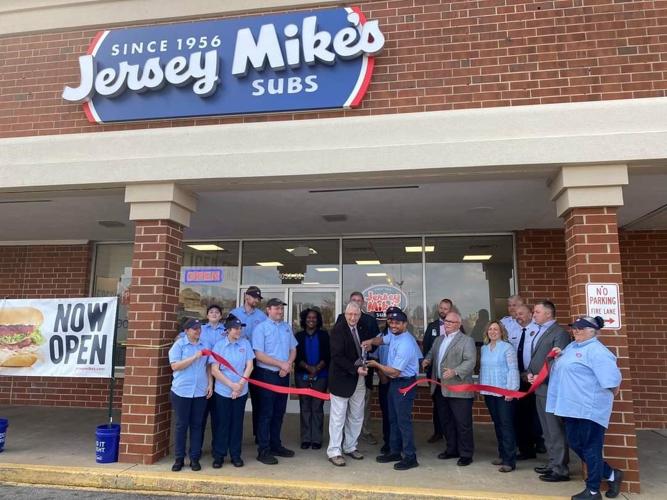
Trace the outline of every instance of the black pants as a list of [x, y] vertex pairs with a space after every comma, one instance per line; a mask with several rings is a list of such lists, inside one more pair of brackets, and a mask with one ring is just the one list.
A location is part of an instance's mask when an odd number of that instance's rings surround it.
[[435, 394], [439, 391], [434, 391], [434, 393], [431, 397], [432, 401], [432, 411], [433, 429], [433, 434], [437, 436], [441, 436], [445, 434], [444, 433], [441, 424], [441, 419], [439, 415], [438, 409], [438, 405], [436, 403]]
[[[280, 435], [287, 402], [288, 395], [279, 394], [263, 388], [259, 388], [259, 415], [257, 431], [258, 449], [260, 453], [272, 450], [277, 450], [282, 448], [281, 437]], [[278, 371], [274, 371], [262, 368], [258, 366], [255, 371], [257, 380], [276, 385], [289, 386], [290, 376], [280, 377]]]
[[390, 424], [388, 402], [389, 382], [386, 383], [380, 383], [378, 389], [379, 402], [382, 415], [382, 423], [383, 445], [388, 450], [390, 446]]
[[[322, 444], [324, 414], [323, 410], [324, 400], [310, 396], [299, 396], [300, 412], [300, 434], [302, 443], [309, 443]], [[295, 386], [298, 388], [311, 388], [320, 392], [326, 392], [328, 384], [328, 378], [319, 378], [315, 381], [303, 380], [303, 373], [295, 373]]]
[[[514, 416], [514, 423], [517, 446], [521, 454], [527, 456], [535, 456], [536, 452], [536, 447], [545, 445], [542, 436], [542, 430], [537, 413], [535, 395], [531, 394], [522, 398], [516, 400], [516, 404]], [[531, 385], [522, 380], [520, 387], [520, 391], [526, 391]]]
[[464, 458], [472, 458], [474, 451], [474, 444], [472, 414], [473, 398], [464, 398], [444, 397], [439, 389], [436, 389], [436, 403], [438, 406], [438, 412], [441, 419], [441, 426], [444, 431], [444, 435], [446, 440], [446, 453], [455, 455], [459, 455]]
[[223, 459], [229, 453], [232, 459], [240, 459], [243, 435], [243, 428], [246, 400], [247, 402], [247, 394], [234, 399], [230, 397], [224, 397], [215, 393], [213, 398], [216, 409], [216, 414], [217, 418], [215, 424], [216, 432], [213, 450], [214, 459]]

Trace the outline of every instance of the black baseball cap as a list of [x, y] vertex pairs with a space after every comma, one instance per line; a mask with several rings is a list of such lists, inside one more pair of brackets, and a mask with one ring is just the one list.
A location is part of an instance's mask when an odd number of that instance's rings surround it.
[[184, 328], [185, 330], [192, 329], [201, 329], [201, 322], [197, 319], [191, 318], [185, 323]]
[[277, 298], [272, 298], [267, 302], [266, 307], [279, 306], [283, 306], [288, 305], [281, 300]]
[[588, 317], [580, 317], [568, 326], [578, 329], [588, 328], [592, 328], [596, 330], [599, 330], [604, 327], [604, 319], [598, 316], [594, 318]]
[[407, 316], [399, 307], [391, 306], [386, 311], [386, 316], [387, 320], [393, 320], [403, 322], [407, 322], [408, 320]]
[[263, 299], [260, 288], [256, 286], [250, 286], [244, 293], [260, 300], [262, 300]]
[[237, 317], [233, 314], [229, 314], [225, 321], [224, 326], [224, 330], [228, 330], [232, 328], [241, 328], [246, 326], [246, 324], [244, 323]]

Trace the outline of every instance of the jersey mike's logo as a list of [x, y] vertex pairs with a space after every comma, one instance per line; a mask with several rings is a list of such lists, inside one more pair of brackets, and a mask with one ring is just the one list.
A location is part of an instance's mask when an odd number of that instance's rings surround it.
[[359, 105], [369, 85], [374, 65], [374, 56], [382, 50], [385, 40], [377, 21], [367, 21], [359, 9], [354, 7], [275, 15], [102, 31], [92, 40], [87, 54], [79, 57], [80, 78], [77, 86], [65, 86], [62, 96], [65, 101], [84, 103], [84, 111], [91, 122], [108, 122], [217, 115], [354, 107]]

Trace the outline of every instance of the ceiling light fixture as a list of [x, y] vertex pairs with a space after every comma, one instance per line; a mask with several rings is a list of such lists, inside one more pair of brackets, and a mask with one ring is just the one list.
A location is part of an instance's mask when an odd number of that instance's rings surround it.
[[279, 267], [284, 265], [280, 262], [274, 261], [269, 261], [267, 262], [256, 262], [257, 265], [263, 267]]
[[487, 261], [491, 259], [493, 255], [464, 255], [463, 260], [464, 261]]
[[195, 250], [202, 251], [222, 251], [225, 249], [215, 244], [188, 244], [187, 246]]
[[379, 265], [382, 263], [378, 260], [356, 260], [356, 264], [359, 265]]
[[323, 267], [321, 268], [315, 268], [316, 271], [321, 272], [338, 272], [338, 268], [334, 267]]
[[[405, 252], [408, 253], [421, 253], [422, 251], [422, 246], [406, 246], [405, 248]], [[435, 248], [436, 247], [432, 246], [427, 245], [425, 248], [425, 252], [430, 253], [430, 252], [434, 252]]]
[[387, 275], [387, 273], [381, 272], [373, 272], [369, 273], [366, 273], [366, 276], [369, 277], [386, 277]]

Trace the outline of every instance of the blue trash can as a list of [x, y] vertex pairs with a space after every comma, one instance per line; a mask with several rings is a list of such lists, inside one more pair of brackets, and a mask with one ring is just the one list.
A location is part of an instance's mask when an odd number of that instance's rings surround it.
[[96, 463], [110, 463], [117, 462], [118, 458], [120, 434], [120, 424], [106, 424], [97, 426], [96, 431]]
[[8, 426], [8, 420], [6, 419], [0, 418], [0, 452], [2, 452], [4, 448], [6, 437], [6, 433]]

